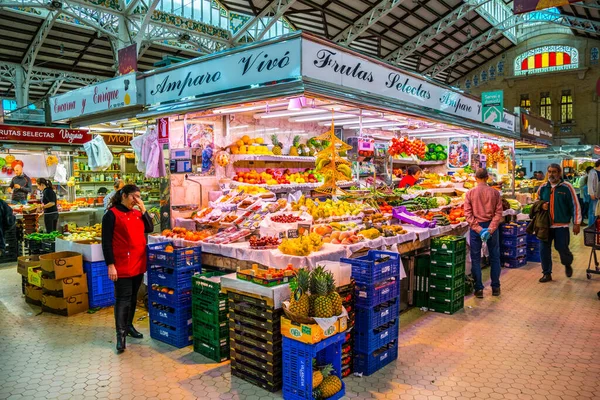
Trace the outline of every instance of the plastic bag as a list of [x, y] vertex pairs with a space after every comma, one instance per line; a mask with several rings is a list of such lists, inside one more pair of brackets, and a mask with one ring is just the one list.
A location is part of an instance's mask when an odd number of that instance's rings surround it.
[[54, 176], [54, 180], [62, 184], [66, 184], [67, 182], [67, 172], [66, 167], [61, 163], [56, 166], [56, 170]]
[[87, 154], [88, 158], [88, 164], [91, 170], [96, 171], [108, 169], [112, 165], [113, 161], [113, 157], [112, 153], [108, 147], [105, 143], [102, 136], [98, 135], [88, 142], [84, 143], [83, 147]]

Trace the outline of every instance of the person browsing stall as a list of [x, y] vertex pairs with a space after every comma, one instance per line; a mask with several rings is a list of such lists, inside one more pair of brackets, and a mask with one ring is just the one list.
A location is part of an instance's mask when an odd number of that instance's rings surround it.
[[15, 176], [12, 179], [9, 186], [12, 191], [12, 202], [17, 203], [23, 204], [27, 204], [27, 199], [28, 195], [32, 192], [32, 185], [31, 180], [23, 171], [23, 163], [19, 160], [14, 167]]
[[403, 189], [414, 186], [420, 178], [422, 170], [416, 165], [412, 165], [407, 168], [407, 174], [403, 177], [399, 183], [398, 188]]
[[470, 253], [472, 264], [472, 274], [475, 281], [474, 293], [477, 298], [483, 298], [483, 288], [481, 266], [481, 251], [483, 241], [487, 242], [491, 267], [491, 278], [492, 296], [500, 296], [500, 274], [501, 270], [500, 257], [499, 234], [498, 229], [503, 217], [502, 199], [499, 192], [487, 184], [489, 177], [488, 171], [480, 167], [476, 172], [477, 186], [469, 191], [465, 197], [464, 210], [466, 219], [470, 227]]
[[552, 241], [560, 257], [561, 262], [565, 267], [565, 273], [567, 277], [571, 277], [573, 273], [572, 265], [574, 257], [569, 248], [570, 240], [569, 224], [573, 220], [573, 234], [578, 235], [580, 231], [580, 225], [582, 221], [581, 209], [573, 186], [568, 182], [561, 179], [562, 170], [560, 165], [556, 164], [550, 164], [547, 170], [548, 182], [541, 186], [537, 192], [539, 200], [545, 201], [542, 208], [550, 211], [550, 229], [548, 241], [540, 241], [540, 251], [543, 274], [539, 281], [541, 283], [552, 281]]
[[58, 226], [59, 214], [57, 206], [57, 196], [50, 180], [43, 178], [39, 178], [37, 181], [38, 189], [42, 191], [42, 200], [44, 215], [44, 221], [47, 233], [56, 231]]
[[133, 326], [133, 322], [137, 301], [137, 296], [146, 268], [146, 234], [153, 231], [153, 224], [140, 195], [140, 189], [135, 185], [126, 185], [114, 193], [110, 206], [104, 215], [102, 221], [102, 248], [110, 279], [114, 282], [115, 290], [115, 320], [117, 341], [116, 348], [119, 353], [126, 349], [126, 335], [136, 338], [143, 338], [143, 334], [137, 331]]

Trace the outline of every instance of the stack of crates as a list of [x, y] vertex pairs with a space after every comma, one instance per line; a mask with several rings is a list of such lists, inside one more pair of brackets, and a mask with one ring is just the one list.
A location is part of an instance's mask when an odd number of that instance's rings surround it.
[[465, 282], [466, 244], [466, 238], [457, 236], [444, 236], [431, 238], [431, 256], [429, 286], [429, 311], [452, 314], [464, 308]]
[[228, 304], [227, 295], [221, 292], [220, 277], [226, 274], [223, 272], [208, 272], [194, 275], [192, 279], [192, 310], [194, 351], [199, 353], [214, 361], [219, 363], [229, 359], [229, 329], [227, 317], [228, 311]]
[[148, 244], [148, 301], [150, 332], [152, 338], [166, 343], [181, 349], [193, 343], [192, 312], [192, 275], [201, 272], [201, 254], [200, 247], [175, 248], [172, 242]]
[[270, 300], [248, 293], [239, 293], [228, 289], [229, 303], [229, 317], [231, 374], [266, 390], [270, 392], [278, 392], [282, 387], [282, 361], [281, 308], [276, 309]]
[[538, 263], [541, 262], [540, 245], [540, 241], [536, 235], [527, 234], [527, 262], [534, 262]]
[[18, 256], [21, 255], [19, 249], [19, 243], [17, 239], [17, 226], [12, 227], [4, 232], [5, 248], [0, 251], [0, 263], [4, 263], [13, 262], [17, 261]]
[[[342, 348], [345, 338], [345, 333], [343, 332], [327, 338], [315, 344], [308, 344], [287, 337], [283, 337], [283, 398], [286, 400], [313, 400], [313, 359], [318, 367], [332, 364], [334, 374], [341, 378], [340, 372], [342, 369]], [[342, 380], [340, 390], [327, 399], [332, 400], [336, 400], [342, 398], [345, 394], [345, 385]]]
[[356, 319], [354, 329], [354, 372], [370, 375], [396, 359], [398, 355], [400, 273], [400, 255], [395, 253], [371, 250], [366, 256], [350, 259], [342, 259], [341, 262], [350, 264], [352, 268], [352, 276], [356, 285], [355, 291]]
[[500, 225], [500, 253], [502, 266], [506, 268], [518, 268], [527, 264], [527, 248], [526, 225], [522, 223], [518, 223], [512, 222], [512, 223]]
[[108, 268], [105, 261], [92, 262], [84, 261], [83, 266], [87, 277], [88, 289], [89, 305], [90, 309], [102, 307], [107, 307], [113, 305], [115, 301], [114, 294], [114, 284], [110, 279], [108, 275]]
[[352, 328], [354, 327], [356, 314], [355, 307], [355, 281], [350, 282], [352, 283], [336, 288], [342, 299], [342, 304], [348, 313], [346, 336], [342, 346], [342, 371], [341, 376], [344, 378], [351, 375], [353, 371], [353, 360], [354, 338], [354, 332]]
[[429, 308], [429, 287], [430, 269], [431, 259], [430, 254], [423, 254], [415, 257], [414, 279], [413, 290], [413, 305], [418, 308]]

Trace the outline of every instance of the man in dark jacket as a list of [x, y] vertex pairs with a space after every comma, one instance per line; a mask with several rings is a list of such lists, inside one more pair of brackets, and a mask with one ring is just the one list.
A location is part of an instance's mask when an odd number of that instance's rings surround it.
[[4, 253], [6, 244], [5, 243], [5, 233], [15, 225], [16, 219], [10, 206], [4, 201], [0, 199], [0, 256]]
[[569, 248], [570, 240], [569, 224], [573, 220], [573, 234], [579, 234], [582, 218], [580, 206], [573, 186], [569, 183], [561, 179], [562, 170], [559, 164], [550, 164], [547, 170], [548, 174], [548, 182], [540, 187], [538, 191], [538, 198], [546, 202], [542, 207], [545, 210], [549, 210], [551, 223], [548, 241], [540, 241], [541, 262], [543, 271], [543, 277], [538, 281], [543, 282], [548, 282], [552, 280], [552, 257], [551, 250], [553, 240], [555, 249], [558, 251], [561, 262], [565, 267], [565, 272], [567, 277], [571, 277], [573, 273], [572, 265], [573, 259], [573, 255]]

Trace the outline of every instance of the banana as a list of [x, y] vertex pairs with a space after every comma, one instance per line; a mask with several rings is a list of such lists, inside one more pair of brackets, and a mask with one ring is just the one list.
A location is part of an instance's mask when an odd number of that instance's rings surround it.
[[352, 175], [352, 171], [350, 167], [349, 166], [344, 164], [341, 164], [337, 166], [337, 170], [343, 174], [349, 179], [350, 179]]

